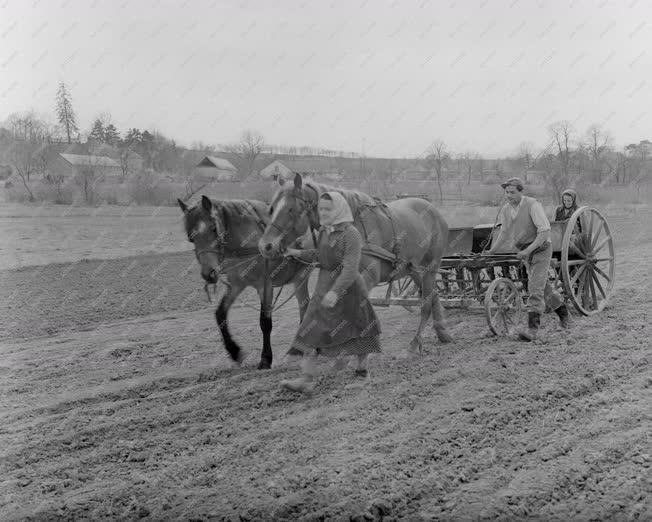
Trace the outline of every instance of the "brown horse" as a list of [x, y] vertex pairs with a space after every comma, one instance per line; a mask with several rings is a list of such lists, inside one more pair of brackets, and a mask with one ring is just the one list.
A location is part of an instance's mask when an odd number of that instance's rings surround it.
[[202, 196], [201, 204], [190, 208], [181, 200], [177, 201], [184, 214], [184, 225], [188, 240], [194, 244], [196, 258], [201, 266], [201, 275], [207, 284], [216, 284], [220, 276], [226, 280], [226, 291], [214, 314], [227, 351], [232, 359], [239, 365], [245, 356], [239, 345], [234, 341], [229, 331], [227, 317], [229, 309], [245, 288], [254, 287], [258, 292], [261, 304], [259, 322], [263, 335], [263, 346], [258, 369], [270, 369], [273, 357], [270, 339], [272, 328], [272, 310], [271, 301], [273, 288], [293, 283], [302, 319], [308, 304], [309, 298], [307, 284], [311, 267], [288, 258], [276, 260], [266, 260], [259, 253], [257, 245], [268, 221], [267, 205], [261, 201], [249, 200], [238, 200], [218, 201]]
[[405, 276], [410, 276], [421, 291], [421, 315], [418, 329], [410, 345], [410, 351], [421, 350], [423, 328], [432, 314], [434, 327], [441, 342], [448, 342], [452, 340], [445, 327], [442, 308], [436, 289], [436, 277], [443, 253], [448, 243], [448, 224], [429, 201], [419, 198], [407, 198], [394, 201], [386, 205], [364, 193], [336, 188], [313, 182], [303, 182], [302, 176], [297, 173], [293, 183], [282, 184], [276, 192], [270, 206], [271, 219], [259, 243], [259, 249], [266, 258], [275, 259], [287, 246], [306, 233], [307, 229], [316, 230], [320, 227], [317, 207], [320, 196], [326, 191], [337, 191], [344, 195], [352, 210], [354, 222], [366, 243], [360, 265], [360, 269], [369, 290], [381, 282], [386, 282]]

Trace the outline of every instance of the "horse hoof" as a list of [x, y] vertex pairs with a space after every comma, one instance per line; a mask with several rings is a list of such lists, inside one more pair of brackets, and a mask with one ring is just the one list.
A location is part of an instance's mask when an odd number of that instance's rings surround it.
[[236, 369], [238, 369], [242, 367], [242, 365], [248, 354], [242, 350], [240, 350], [236, 358], [231, 358], [230, 360], [231, 364], [231, 368]]
[[446, 332], [441, 332], [443, 333], [438, 333], [438, 338], [440, 342], [445, 344], [447, 343], [451, 343], [453, 342], [453, 338]]
[[265, 361], [260, 361], [257, 368], [260, 370], [266, 370], [271, 369], [271, 362]]

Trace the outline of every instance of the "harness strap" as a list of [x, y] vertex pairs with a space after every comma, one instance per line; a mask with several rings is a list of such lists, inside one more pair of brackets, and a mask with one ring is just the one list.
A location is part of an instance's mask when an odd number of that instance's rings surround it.
[[[375, 198], [375, 204], [365, 204], [357, 208], [353, 220], [361, 225], [365, 246], [362, 250], [371, 255], [392, 263], [396, 268], [394, 271], [395, 273], [400, 265], [405, 265], [409, 264], [400, 258], [400, 247], [395, 224], [394, 219], [389, 209], [386, 204], [377, 198]], [[372, 209], [380, 209], [390, 222], [392, 229], [392, 250], [390, 251], [378, 245], [369, 242], [367, 230], [364, 223], [363, 214], [366, 210]]]

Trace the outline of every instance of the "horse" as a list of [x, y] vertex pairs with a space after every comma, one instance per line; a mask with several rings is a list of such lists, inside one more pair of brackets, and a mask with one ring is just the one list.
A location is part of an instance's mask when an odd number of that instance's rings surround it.
[[258, 244], [261, 254], [269, 259], [276, 259], [290, 243], [310, 230], [314, 233], [320, 226], [317, 208], [320, 196], [327, 191], [336, 191], [344, 195], [351, 208], [354, 218], [354, 224], [366, 242], [360, 264], [360, 271], [369, 290], [381, 283], [407, 276], [411, 277], [421, 293], [421, 315], [418, 329], [408, 348], [408, 354], [422, 351], [422, 333], [431, 314], [434, 328], [440, 342], [447, 343], [452, 341], [444, 322], [442, 306], [437, 293], [436, 278], [443, 254], [448, 244], [448, 225], [436, 208], [427, 200], [414, 197], [393, 201], [386, 205], [378, 200], [361, 192], [336, 188], [312, 181], [304, 182], [302, 175], [296, 173], [293, 184], [281, 182], [273, 197], [269, 210], [270, 220]]
[[259, 323], [263, 336], [263, 345], [258, 369], [271, 369], [273, 357], [270, 339], [272, 328], [272, 309], [271, 300], [274, 287], [281, 287], [292, 283], [302, 319], [307, 308], [309, 300], [307, 283], [310, 275], [311, 267], [289, 258], [268, 260], [260, 255], [257, 245], [268, 221], [267, 206], [264, 202], [253, 200], [214, 200], [202, 195], [200, 204], [190, 208], [181, 199], [177, 200], [183, 214], [184, 227], [189, 241], [194, 244], [195, 255], [201, 267], [201, 276], [205, 281], [208, 294], [208, 285], [217, 283], [221, 275], [226, 282], [226, 290], [215, 312], [215, 319], [220, 330], [226, 351], [237, 366], [241, 366], [246, 354], [233, 339], [228, 328], [227, 316], [230, 308], [245, 288], [254, 287], [258, 292], [261, 304]]

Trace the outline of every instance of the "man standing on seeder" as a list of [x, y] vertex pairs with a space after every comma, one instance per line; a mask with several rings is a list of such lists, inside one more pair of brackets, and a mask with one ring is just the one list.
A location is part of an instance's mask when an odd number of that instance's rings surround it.
[[523, 195], [524, 182], [519, 178], [512, 178], [501, 184], [508, 202], [501, 208], [497, 223], [501, 225], [496, 239], [487, 253], [491, 254], [500, 251], [517, 251], [517, 257], [523, 261], [526, 267], [528, 276], [528, 297], [526, 306], [528, 313], [528, 327], [519, 331], [519, 339], [531, 342], [537, 338], [541, 317], [547, 305], [559, 315], [561, 328], [569, 329], [569, 313], [561, 295], [554, 290], [548, 279], [548, 275], [552, 254], [550, 223], [541, 204], [535, 198]]

